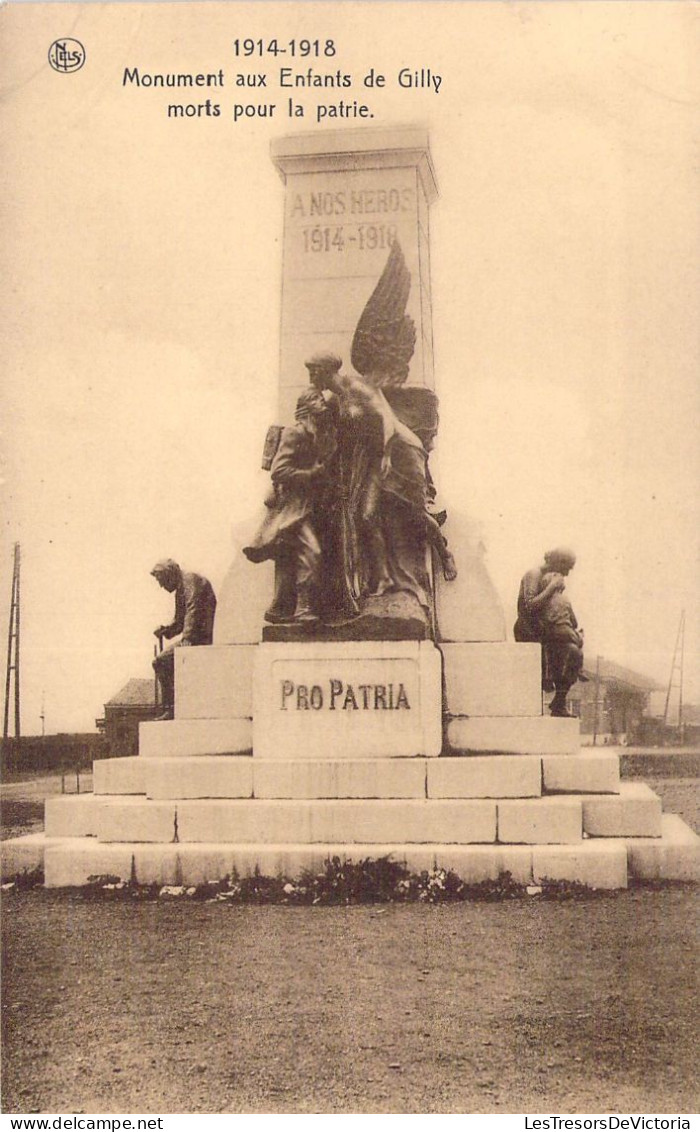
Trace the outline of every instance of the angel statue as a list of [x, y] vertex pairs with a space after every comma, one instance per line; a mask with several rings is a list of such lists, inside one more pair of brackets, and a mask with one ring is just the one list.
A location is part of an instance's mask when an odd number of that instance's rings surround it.
[[[433, 548], [446, 581], [457, 577], [456, 565], [440, 528], [446, 513], [434, 510], [435, 491], [427, 463], [438, 427], [437, 399], [431, 390], [419, 387], [404, 388], [416, 339], [414, 321], [405, 313], [410, 287], [410, 276], [400, 244], [394, 241], [383, 273], [359, 320], [352, 343], [351, 362], [357, 375], [340, 373], [340, 358], [324, 354], [314, 356], [306, 363], [313, 386], [336, 399], [342, 519], [342, 562], [348, 592], [361, 612], [367, 610], [369, 600], [400, 593], [412, 595], [428, 625], [432, 616], [432, 590], [426, 546]], [[375, 614], [379, 603], [371, 602]]]
[[[341, 373], [342, 360], [328, 351], [313, 355], [306, 363], [312, 388], [322, 402], [313, 404], [313, 419], [324, 423], [300, 426], [314, 439], [297, 446], [301, 462], [293, 474], [304, 494], [303, 521], [279, 522], [279, 506], [288, 518], [290, 510], [280, 497], [267, 503], [273, 510], [246, 553], [253, 561], [276, 555], [276, 596], [265, 618], [269, 621], [321, 621], [334, 626], [352, 621], [352, 635], [430, 636], [434, 630], [430, 549], [447, 581], [457, 577], [456, 565], [440, 528], [446, 514], [436, 509], [434, 487], [427, 464], [438, 427], [437, 399], [433, 391], [420, 387], [405, 387], [416, 338], [414, 322], [405, 312], [411, 278], [399, 242], [394, 241], [382, 275], [360, 318], [352, 341], [351, 360], [355, 374]], [[270, 466], [278, 493], [282, 482], [281, 457], [275, 454]], [[280, 452], [288, 453], [291, 430], [281, 431]]]

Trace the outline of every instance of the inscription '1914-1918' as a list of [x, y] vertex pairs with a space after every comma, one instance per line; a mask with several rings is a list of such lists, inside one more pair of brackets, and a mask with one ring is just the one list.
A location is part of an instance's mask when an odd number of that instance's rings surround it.
[[327, 687], [317, 684], [298, 684], [290, 679], [280, 680], [281, 710], [411, 710], [404, 683], [370, 684], [346, 684], [340, 679], [329, 679]]

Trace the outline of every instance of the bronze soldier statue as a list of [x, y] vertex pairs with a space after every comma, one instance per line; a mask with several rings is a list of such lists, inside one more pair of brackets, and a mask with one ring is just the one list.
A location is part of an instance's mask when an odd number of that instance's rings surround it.
[[576, 681], [582, 678], [581, 673], [583, 662], [583, 631], [579, 626], [571, 604], [565, 595], [562, 574], [546, 573], [541, 581], [544, 590], [553, 582], [561, 580], [561, 588], [555, 588], [550, 597], [543, 605], [540, 616], [543, 640], [552, 679], [555, 686], [555, 695], [550, 704], [550, 714], [567, 717], [566, 699], [570, 689]]
[[583, 631], [579, 628], [570, 603], [562, 594], [565, 587], [565, 578], [574, 567], [576, 560], [574, 552], [567, 548], [560, 547], [546, 553], [542, 564], [526, 573], [521, 581], [517, 604], [517, 618], [514, 628], [514, 639], [519, 642], [539, 642], [542, 646], [542, 682], [544, 691], [556, 690], [550, 705], [550, 713], [554, 716], [567, 716], [566, 699], [570, 689], [577, 680], [582, 679], [583, 653]]
[[319, 537], [319, 497], [327, 462], [333, 451], [334, 441], [324, 421], [328, 414], [328, 407], [321, 393], [313, 387], [301, 394], [297, 401], [294, 426], [282, 429], [279, 445], [271, 463], [272, 492], [266, 501], [267, 514], [250, 545], [243, 548], [245, 555], [254, 563], [274, 558], [277, 567], [274, 599], [264, 618], [272, 623], [287, 622], [307, 623], [318, 621], [319, 585], [322, 553]]
[[163, 589], [175, 594], [175, 614], [171, 624], [158, 626], [153, 633], [161, 641], [181, 634], [180, 640], [156, 656], [153, 665], [160, 688], [163, 713], [159, 718], [164, 721], [174, 719], [174, 648], [207, 645], [212, 644], [216, 599], [212, 586], [207, 579], [197, 574], [184, 571], [172, 558], [158, 561], [151, 572]]

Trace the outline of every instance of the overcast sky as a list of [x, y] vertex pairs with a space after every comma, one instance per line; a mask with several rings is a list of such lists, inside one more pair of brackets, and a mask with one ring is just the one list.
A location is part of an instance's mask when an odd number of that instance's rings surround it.
[[[3, 312], [3, 514], [0, 550], [0, 632], [7, 630], [14, 541], [22, 543], [22, 728], [38, 733], [43, 695], [47, 732], [92, 729], [105, 701], [132, 676], [149, 676], [153, 626], [171, 617], [171, 600], [148, 575], [156, 559], [170, 555], [220, 585], [232, 558], [232, 527], [256, 521], [267, 478], [258, 468], [266, 427], [275, 420], [284, 188], [269, 158], [270, 139], [319, 126], [287, 118], [279, 91], [245, 93], [245, 101], [277, 101], [277, 117], [233, 124], [234, 88], [219, 92], [221, 117], [169, 122], [164, 92], [121, 87], [125, 65], [149, 72], [239, 70], [232, 50], [235, 37], [334, 39], [338, 55], [304, 63], [361, 77], [371, 65], [389, 76], [385, 91], [307, 92], [307, 103], [356, 99], [373, 103], [373, 125], [427, 124], [440, 195], [431, 212], [431, 263], [437, 388], [440, 398], [439, 489], [449, 509], [465, 511], [482, 524], [489, 568], [512, 624], [519, 576], [556, 542], [572, 544], [580, 557], [567, 589], [586, 632], [588, 662], [599, 654], [667, 683], [680, 613], [686, 609], [686, 699], [698, 701], [698, 339], [697, 6], [671, 3], [431, 3], [16, 5], [3, 7]], [[58, 75], [47, 64], [48, 45], [68, 35], [84, 43], [88, 59], [79, 73]], [[441, 89], [400, 90], [394, 78], [403, 66], [441, 75]], [[267, 58], [263, 68], [275, 76], [280, 61]]]

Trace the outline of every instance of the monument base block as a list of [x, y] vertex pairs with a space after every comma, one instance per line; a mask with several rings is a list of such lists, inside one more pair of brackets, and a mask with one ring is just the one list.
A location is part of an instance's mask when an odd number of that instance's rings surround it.
[[597, 889], [623, 889], [627, 887], [628, 862], [627, 844], [623, 841], [612, 844], [585, 842], [574, 845], [550, 845], [533, 847], [532, 855], [533, 883], [540, 884], [554, 880], [576, 883]]
[[541, 647], [537, 644], [518, 644], [502, 642], [479, 642], [475, 643], [441, 643], [440, 648], [444, 661], [446, 707], [450, 717], [542, 717], [541, 668]]
[[100, 878], [143, 884], [194, 885], [220, 881], [235, 875], [252, 875], [257, 869], [262, 875], [298, 878], [306, 871], [322, 872], [329, 858], [355, 861], [389, 857], [415, 872], [437, 868], [451, 869], [469, 885], [495, 879], [507, 871], [516, 883], [525, 885], [556, 881], [576, 882], [597, 889], [618, 889], [627, 887], [627, 877], [644, 880], [697, 881], [700, 877], [700, 839], [677, 815], [663, 815], [661, 837], [614, 838], [582, 840], [573, 844], [490, 844], [322, 843], [305, 844], [184, 842], [142, 843], [99, 842], [95, 837], [50, 837], [41, 832], [2, 842], [2, 879], [7, 880], [43, 867], [46, 887], [84, 886]]
[[255, 660], [253, 699], [253, 746], [255, 759], [296, 759], [326, 757], [349, 759], [412, 756], [438, 756], [442, 746], [442, 655], [431, 641], [399, 641], [335, 642], [320, 641], [260, 644]]
[[544, 844], [562, 844], [580, 843], [582, 838], [582, 809], [580, 801], [562, 796], [548, 798], [502, 801], [498, 806], [498, 840], [509, 843]]
[[630, 875], [641, 880], [697, 881], [700, 877], [700, 839], [683, 821], [677, 814], [664, 814], [661, 818], [661, 837], [628, 840], [629, 864]]
[[258, 846], [214, 843], [194, 845], [93, 845], [78, 839], [61, 844], [46, 844], [44, 867], [47, 888], [85, 886], [91, 878], [108, 877], [141, 884], [194, 885], [220, 881], [232, 876], [251, 876], [258, 870], [262, 875], [300, 877], [305, 871], [322, 872], [328, 859], [356, 861], [388, 857], [416, 873], [438, 869], [453, 870], [467, 885], [496, 880], [508, 872], [515, 883], [526, 885], [559, 880], [574, 881], [598, 889], [618, 889], [627, 887], [627, 848], [625, 842], [599, 844], [585, 842], [577, 846], [506, 846], [425, 844], [420, 846], [386, 843], [343, 844], [327, 843], [312, 845], [284, 844]]
[[102, 759], [93, 763], [93, 790], [96, 795], [116, 794], [120, 795], [142, 794], [146, 793], [145, 780], [146, 763], [138, 755], [119, 758]]
[[497, 752], [527, 754], [577, 754], [579, 747], [579, 723], [577, 719], [540, 717], [483, 718], [453, 718], [448, 720], [447, 737], [451, 751], [480, 752]]
[[[609, 751], [579, 751], [578, 721], [539, 714], [539, 649], [496, 642], [446, 645], [443, 653], [431, 641], [305, 641], [183, 649], [176, 659], [176, 719], [142, 725], [140, 756], [100, 761], [94, 767], [95, 793], [51, 798], [46, 803], [45, 833], [3, 843], [3, 877], [11, 877], [44, 866], [47, 887], [85, 885], [106, 877], [135, 883], [192, 886], [256, 872], [298, 879], [305, 870], [322, 872], [329, 858], [355, 861], [390, 857], [412, 871], [451, 869], [468, 884], [497, 880], [505, 872], [523, 886], [561, 880], [606, 889], [625, 888], [628, 878], [686, 880], [697, 878], [700, 839], [675, 815], [662, 816], [660, 799], [644, 784], [619, 781], [619, 756]], [[443, 748], [442, 719], [452, 749]], [[204, 714], [209, 688], [213, 715]]]
[[[10, 839], [0, 842], [0, 859], [2, 880], [7, 881], [44, 868], [46, 847], [55, 842], [47, 837], [44, 832], [38, 832]], [[86, 844], [85, 839], [75, 838], [75, 843], [82, 846]], [[68, 844], [64, 839], [60, 844]]]
[[575, 756], [567, 755], [552, 755], [544, 756], [542, 761], [544, 790], [548, 793], [618, 793], [620, 785], [619, 757], [613, 754], [582, 751]]
[[661, 800], [646, 784], [639, 782], [622, 782], [617, 796], [587, 797], [582, 800], [584, 832], [590, 837], [661, 837], [662, 808]]
[[147, 758], [176, 757], [198, 755], [222, 755], [249, 752], [252, 746], [252, 721], [248, 719], [186, 719], [176, 718], [176, 720], [140, 723], [139, 736], [140, 757]]

